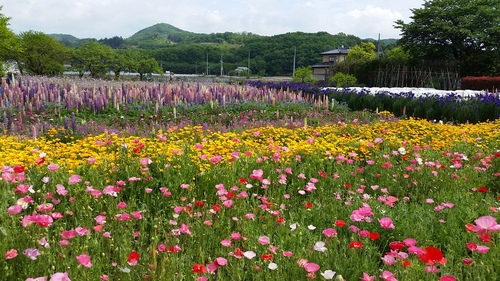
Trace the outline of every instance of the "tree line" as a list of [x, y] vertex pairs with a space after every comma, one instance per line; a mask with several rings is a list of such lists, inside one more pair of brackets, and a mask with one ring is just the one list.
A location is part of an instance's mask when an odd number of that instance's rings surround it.
[[395, 27], [401, 31], [401, 38], [394, 43], [386, 44], [372, 40], [362, 40], [355, 36], [342, 33], [332, 35], [325, 32], [309, 33], [295, 32], [272, 36], [260, 36], [249, 33], [196, 34], [180, 30], [165, 24], [158, 24], [129, 38], [114, 37], [97, 40], [88, 39], [64, 44], [41, 32], [29, 31], [16, 35], [8, 27], [9, 18], [0, 13], [0, 59], [17, 61], [20, 71], [38, 75], [58, 75], [64, 71], [66, 65], [71, 65], [72, 69], [82, 75], [89, 72], [91, 77], [100, 77], [112, 71], [117, 79], [122, 71], [134, 71], [141, 75], [168, 70], [177, 73], [189, 73], [219, 75], [233, 74], [236, 67], [249, 67], [248, 74], [264, 76], [291, 76], [294, 71], [293, 67], [307, 67], [320, 61], [320, 52], [341, 47], [350, 49], [346, 62], [333, 65], [330, 72], [332, 76], [339, 72], [356, 77], [358, 84], [369, 86], [375, 82], [374, 75], [380, 76], [381, 69], [401, 69], [422, 71], [455, 73], [460, 77], [471, 75], [500, 75], [500, 18], [498, 14], [499, 0], [434, 0], [425, 2], [421, 8], [412, 9], [411, 21], [407, 24], [401, 20], [395, 21]]

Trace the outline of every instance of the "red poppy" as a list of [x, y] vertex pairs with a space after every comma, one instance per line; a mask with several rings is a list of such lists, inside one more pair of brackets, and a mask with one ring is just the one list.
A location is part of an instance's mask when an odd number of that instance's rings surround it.
[[231, 191], [231, 193], [230, 191], [227, 195], [226, 193], [226, 197], [230, 199], [230, 198], [234, 197], [235, 193]]
[[247, 182], [246, 178], [240, 178], [239, 181], [240, 185], [241, 184], [247, 183]]
[[344, 227], [346, 224], [347, 223], [343, 220], [336, 220], [335, 223], [336, 226], [339, 227]]
[[466, 224], [465, 227], [467, 232], [472, 233], [475, 227], [474, 225], [469, 223], [470, 224]]
[[435, 247], [430, 246], [425, 248], [424, 248], [422, 252], [418, 257], [423, 263], [429, 265], [433, 265], [436, 263], [445, 264], [446, 260], [443, 255], [440, 249]]
[[371, 232], [369, 236], [369, 238], [373, 241], [374, 241], [380, 238], [380, 234], [376, 232]]
[[234, 256], [237, 257], [241, 257], [245, 254], [244, 253], [240, 248], [236, 248], [234, 252]]
[[477, 248], [477, 244], [473, 242], [470, 242], [466, 243], [467, 248], [471, 251], [475, 251]]
[[279, 224], [281, 224], [285, 222], [285, 220], [282, 216], [278, 216], [276, 219], [276, 222]]
[[352, 241], [351, 243], [350, 241], [349, 247], [352, 248], [361, 249], [363, 246], [362, 242], [358, 241]]
[[349, 189], [351, 186], [351, 184], [350, 183], [346, 183], [345, 186], [345, 188]]
[[324, 178], [327, 178], [327, 174], [325, 172], [321, 171], [318, 172], [319, 176], [320, 176]]
[[313, 207], [313, 203], [312, 202], [308, 202], [304, 204], [304, 208], [307, 209], [309, 209]]
[[42, 165], [45, 161], [45, 158], [39, 158], [36, 160], [36, 164], [38, 165]]
[[20, 166], [21, 165], [17, 165], [13, 167], [14, 172], [17, 173], [21, 173], [25, 171], [24, 167]]
[[176, 245], [177, 246], [169, 246], [167, 252], [170, 253], [176, 253], [180, 251], [181, 249], [180, 247]]
[[467, 265], [471, 265], [473, 262], [473, 260], [469, 258], [463, 258], [462, 260], [463, 264]]
[[488, 191], [488, 189], [486, 187], [482, 186], [480, 188], [479, 186], [478, 192], [483, 193], [487, 193]]
[[411, 265], [412, 265], [410, 261], [406, 260], [403, 260], [402, 263], [403, 266], [406, 267], [411, 267]]
[[201, 264], [194, 264], [193, 267], [192, 271], [193, 273], [202, 274], [207, 272], [205, 271], [207, 271], [205, 266]]
[[212, 209], [216, 212], [220, 210], [221, 208], [220, 204], [217, 204], [213, 206]]
[[394, 241], [389, 243], [389, 247], [393, 250], [400, 250], [404, 248], [405, 246], [405, 244], [403, 242], [399, 241]]
[[199, 200], [195, 202], [195, 205], [199, 207], [202, 207], [206, 204], [202, 201], [199, 201]]
[[492, 234], [488, 233], [480, 233], [482, 234], [478, 234], [478, 238], [484, 243], [491, 242], [492, 238]]
[[132, 266], [136, 265], [138, 261], [139, 257], [140, 259], [140, 254], [137, 252], [131, 252], [129, 255], [128, 260], [127, 258], [127, 263]]
[[261, 257], [262, 260], [267, 260], [272, 261], [273, 259], [273, 254], [262, 254]]
[[493, 154], [497, 157], [500, 157], [500, 152], [496, 152]]

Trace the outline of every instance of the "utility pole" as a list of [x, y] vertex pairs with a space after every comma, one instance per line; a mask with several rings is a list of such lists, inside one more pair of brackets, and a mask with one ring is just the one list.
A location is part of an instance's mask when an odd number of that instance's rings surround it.
[[223, 76], [223, 56], [221, 53], [221, 61], [220, 59], [221, 65], [221, 71], [220, 76]]
[[208, 58], [208, 53], [207, 51], [206, 58], [206, 74], [208, 77], [209, 73], [209, 69]]
[[248, 76], [250, 76], [250, 50], [248, 53], [248, 64], [247, 69], [248, 67], [247, 72]]
[[380, 43], [381, 45], [380, 40], [380, 32], [378, 35], [377, 50], [377, 58], [380, 58]]

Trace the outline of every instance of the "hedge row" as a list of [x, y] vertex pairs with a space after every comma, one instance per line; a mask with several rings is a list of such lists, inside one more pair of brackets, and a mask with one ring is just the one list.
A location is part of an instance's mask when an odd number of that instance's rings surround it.
[[479, 90], [484, 90], [490, 92], [494, 92], [496, 93], [500, 88], [500, 76], [493, 77], [487, 76], [474, 77], [472, 76], [462, 77], [461, 87], [462, 89]]

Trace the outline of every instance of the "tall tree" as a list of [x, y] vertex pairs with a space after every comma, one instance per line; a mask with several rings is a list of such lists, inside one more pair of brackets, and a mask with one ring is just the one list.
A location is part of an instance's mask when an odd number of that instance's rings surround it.
[[375, 59], [376, 57], [375, 47], [374, 43], [370, 42], [361, 42], [361, 44], [355, 46], [349, 50], [347, 55], [345, 59], [348, 62], [355, 63], [353, 62], [362, 63], [367, 62]]
[[500, 52], [500, 18], [499, 14], [500, 0], [434, 0], [425, 2], [422, 8], [412, 9], [413, 15], [411, 16], [412, 22], [406, 23], [401, 20], [395, 21], [395, 27], [401, 30], [402, 38], [397, 42], [417, 60], [428, 62], [437, 61], [447, 64], [457, 65], [463, 75], [499, 74]]
[[68, 57], [66, 48], [54, 38], [41, 32], [31, 31], [20, 33], [21, 42], [23, 47], [23, 51], [18, 58], [18, 64], [29, 73], [37, 75], [56, 75], [61, 74], [64, 70], [64, 64]]
[[316, 79], [312, 76], [313, 72], [311, 66], [303, 66], [305, 67], [300, 67], [295, 69], [295, 73], [293, 77], [292, 76], [292, 81], [297, 82], [302, 82], [302, 83], [306, 82], [311, 83], [316, 82]]
[[95, 78], [105, 76], [111, 68], [114, 59], [113, 50], [108, 46], [100, 44], [95, 41], [88, 41], [79, 48], [74, 51], [73, 56], [72, 65], [75, 70], [79, 72], [82, 77], [85, 71], [89, 71], [91, 77]]
[[[22, 49], [21, 45], [15, 33], [8, 27], [10, 18], [1, 13], [0, 14], [0, 76], [3, 76], [3, 63], [7, 60], [14, 59], [18, 53], [20, 53]], [[2, 10], [2, 6], [0, 6], [0, 11]]]
[[162, 70], [155, 59], [143, 55], [142, 54], [137, 62], [136, 60], [136, 70], [139, 74], [140, 78], [140, 80], [144, 80], [145, 75], [153, 73], [160, 74], [162, 73]]
[[120, 77], [120, 73], [123, 71], [128, 70], [132, 70], [136, 67], [135, 58], [136, 60], [134, 51], [130, 50], [113, 50], [113, 58], [111, 62], [111, 71], [113, 71], [115, 75], [115, 79], [119, 79]]

